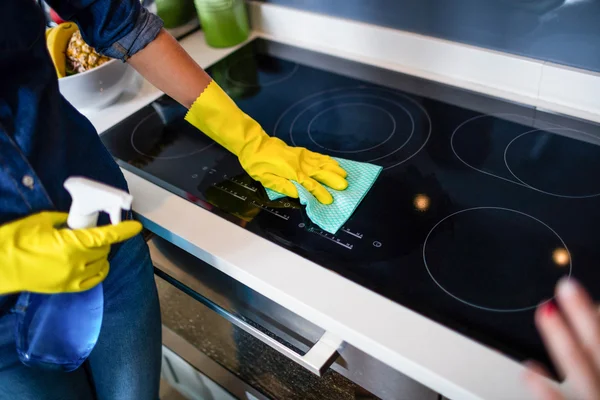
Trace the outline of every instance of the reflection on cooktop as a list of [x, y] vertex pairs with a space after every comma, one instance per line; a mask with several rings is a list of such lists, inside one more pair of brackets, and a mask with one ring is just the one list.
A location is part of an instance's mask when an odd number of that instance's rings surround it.
[[225, 75], [227, 81], [235, 85], [243, 87], [264, 87], [274, 85], [280, 83], [293, 77], [300, 65], [283, 60], [280, 60], [258, 54], [250, 54], [246, 57], [242, 57], [235, 60], [232, 64], [227, 67]]
[[199, 153], [216, 144], [197, 134], [197, 130], [188, 124], [180, 121], [169, 125], [162, 120], [158, 114], [150, 114], [139, 122], [131, 134], [131, 145], [139, 155], [154, 159], [168, 160], [172, 159], [188, 157]]
[[[165, 96], [102, 135], [105, 144], [123, 167], [262, 237], [470, 337], [518, 359], [532, 358], [550, 364], [532, 320], [535, 306], [552, 298], [554, 285], [561, 276], [576, 276], [598, 297], [600, 247], [595, 238], [600, 215], [600, 182], [595, 176], [600, 167], [600, 126], [552, 116], [553, 123], [541, 121], [532, 110], [510, 105], [517, 115], [478, 112], [453, 104], [468, 96], [472, 104], [491, 104], [504, 111], [509, 105], [485, 98], [473, 102], [474, 95], [442, 87], [438, 91], [454, 101], [446, 102], [407, 93], [397, 88], [431, 88], [431, 83], [415, 85], [415, 78], [258, 39], [211, 67], [208, 72], [236, 101], [239, 106], [270, 132], [288, 143], [339, 157], [383, 165], [384, 171], [347, 224], [335, 236], [322, 231], [312, 224], [296, 199], [269, 200], [263, 188], [243, 171], [235, 157], [182, 120], [186, 110]], [[386, 87], [369, 82], [385, 82]]]

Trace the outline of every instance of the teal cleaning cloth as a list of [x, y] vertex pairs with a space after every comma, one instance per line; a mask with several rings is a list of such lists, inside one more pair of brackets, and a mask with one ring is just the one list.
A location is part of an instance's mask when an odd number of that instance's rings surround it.
[[[346, 223], [371, 188], [381, 172], [383, 167], [370, 164], [335, 158], [335, 159], [348, 174], [347, 180], [349, 184], [347, 189], [343, 191], [336, 191], [328, 187], [324, 187], [333, 195], [334, 202], [329, 205], [323, 205], [309, 192], [302, 186], [296, 182], [292, 181], [298, 190], [300, 203], [306, 206], [306, 212], [311, 221], [325, 231], [334, 234]], [[267, 195], [271, 201], [277, 200], [286, 196], [266, 188]]]

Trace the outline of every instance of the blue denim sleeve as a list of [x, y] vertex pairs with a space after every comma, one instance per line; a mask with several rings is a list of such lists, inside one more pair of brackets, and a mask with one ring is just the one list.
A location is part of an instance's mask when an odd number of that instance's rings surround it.
[[76, 22], [80, 29], [84, 40], [99, 52], [113, 58], [125, 61], [130, 57], [142, 49], [157, 36], [163, 25], [162, 20], [157, 16], [149, 12], [141, 6], [139, 0], [47, 0], [47, 2], [63, 19]]

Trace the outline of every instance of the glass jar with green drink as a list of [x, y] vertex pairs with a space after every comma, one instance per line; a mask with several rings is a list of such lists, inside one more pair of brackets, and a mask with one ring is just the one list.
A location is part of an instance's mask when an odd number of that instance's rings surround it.
[[195, 4], [205, 36], [206, 42], [213, 47], [228, 47], [236, 45], [247, 39], [250, 31], [248, 17], [244, 0], [194, 0]]

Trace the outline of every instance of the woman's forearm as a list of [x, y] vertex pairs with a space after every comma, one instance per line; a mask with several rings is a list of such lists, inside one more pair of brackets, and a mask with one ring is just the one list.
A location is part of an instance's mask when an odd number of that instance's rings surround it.
[[128, 63], [156, 87], [186, 107], [188, 109], [210, 82], [211, 78], [187, 53], [171, 35], [163, 29], [155, 39], [143, 49], [129, 58]]

